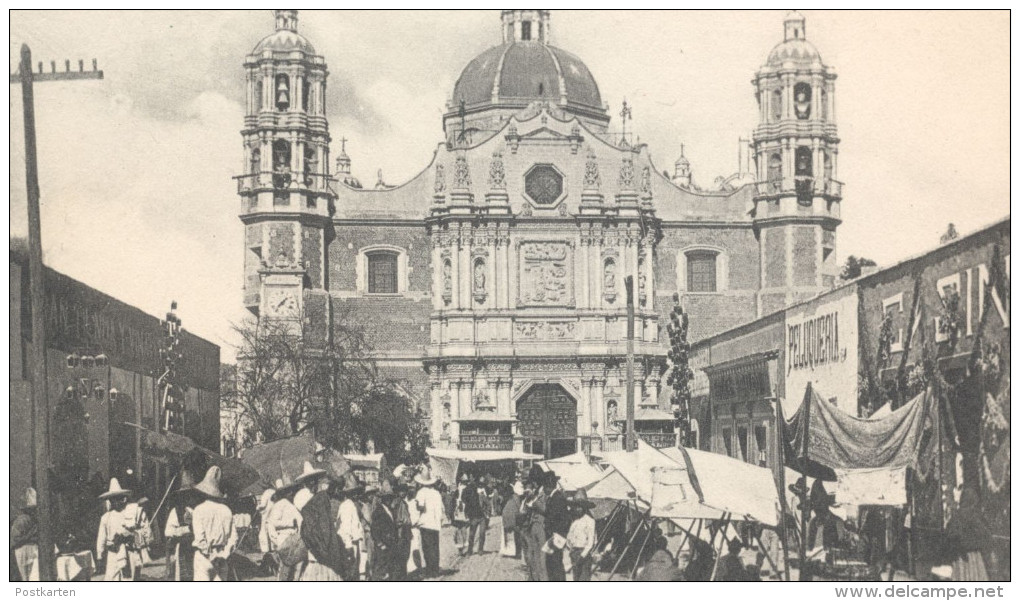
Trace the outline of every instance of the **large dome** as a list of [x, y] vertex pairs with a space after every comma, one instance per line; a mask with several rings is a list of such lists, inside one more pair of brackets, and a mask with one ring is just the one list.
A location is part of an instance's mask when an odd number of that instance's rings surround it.
[[503, 104], [526, 105], [535, 101], [547, 101], [577, 105], [602, 110], [603, 106], [597, 83], [586, 65], [573, 54], [537, 41], [518, 41], [490, 48], [469, 63], [456, 83], [452, 99], [454, 107], [459, 107], [461, 102], [468, 108], [486, 104]]

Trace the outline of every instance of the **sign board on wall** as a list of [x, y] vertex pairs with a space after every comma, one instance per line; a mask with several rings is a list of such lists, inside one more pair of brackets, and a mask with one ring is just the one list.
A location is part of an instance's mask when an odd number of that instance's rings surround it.
[[808, 382], [826, 399], [833, 401], [839, 409], [853, 415], [857, 415], [858, 331], [858, 298], [853, 288], [849, 286], [841, 296], [829, 295], [821, 299], [796, 306], [786, 312], [783, 376], [785, 380], [786, 403], [783, 408], [789, 416], [799, 406]]

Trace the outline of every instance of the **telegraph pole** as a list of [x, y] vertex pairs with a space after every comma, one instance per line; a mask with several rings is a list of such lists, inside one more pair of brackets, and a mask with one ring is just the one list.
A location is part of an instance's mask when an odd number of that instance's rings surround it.
[[86, 72], [80, 60], [78, 73], [70, 71], [70, 61], [65, 61], [66, 72], [58, 73], [54, 62], [51, 62], [51, 73], [43, 73], [42, 64], [39, 64], [39, 73], [32, 73], [30, 48], [24, 43], [21, 48], [21, 60], [18, 74], [10, 76], [10, 83], [21, 83], [23, 101], [28, 219], [29, 270], [32, 345], [31, 362], [31, 377], [33, 406], [35, 486], [37, 490], [38, 554], [39, 577], [41, 581], [56, 581], [56, 575], [53, 551], [54, 547], [49, 479], [49, 403], [47, 385], [46, 344], [44, 310], [45, 294], [41, 238], [40, 195], [36, 146], [33, 81], [55, 81], [85, 79], [102, 79], [103, 73], [97, 70], [93, 59], [93, 71]]
[[635, 431], [635, 382], [634, 347], [635, 325], [635, 308], [634, 303], [633, 276], [625, 276], [627, 319], [627, 329], [626, 334], [627, 338], [626, 355], [626, 420], [625, 451], [633, 451], [637, 449], [637, 443]]

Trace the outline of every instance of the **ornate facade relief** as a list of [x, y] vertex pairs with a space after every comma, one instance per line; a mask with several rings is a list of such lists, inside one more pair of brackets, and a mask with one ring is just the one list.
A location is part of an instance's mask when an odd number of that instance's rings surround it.
[[469, 189], [472, 183], [466, 158], [462, 155], [456, 158], [454, 176], [454, 183], [453, 185], [455, 189]]
[[601, 186], [601, 178], [597, 158], [593, 150], [589, 147], [587, 157], [583, 182], [583, 188], [587, 190], [599, 190]]
[[522, 242], [519, 246], [519, 306], [572, 306], [574, 302], [572, 280], [573, 269], [571, 264], [572, 254], [571, 244], [565, 242]]
[[622, 163], [619, 176], [619, 186], [621, 190], [633, 190], [635, 182], [635, 174], [634, 170], [633, 159], [629, 157], [624, 157]]
[[445, 193], [446, 188], [445, 173], [445, 168], [443, 164], [440, 163], [436, 165], [435, 172], [434, 193], [438, 195]]
[[544, 341], [567, 340], [571, 340], [575, 338], [576, 322], [570, 321], [556, 322], [543, 321], [539, 322], [515, 322], [515, 337], [524, 340], [540, 340]]
[[476, 303], [483, 303], [487, 297], [486, 288], [486, 264], [484, 256], [477, 253], [472, 263], [472, 294]]
[[493, 154], [489, 172], [489, 182], [490, 188], [502, 190], [506, 188], [506, 175], [504, 163], [502, 155], [497, 149]]

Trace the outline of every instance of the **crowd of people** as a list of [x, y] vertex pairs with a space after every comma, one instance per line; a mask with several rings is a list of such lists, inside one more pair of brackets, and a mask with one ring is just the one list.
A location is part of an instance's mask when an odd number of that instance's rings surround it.
[[[246, 579], [238, 571], [238, 556], [257, 556], [257, 561], [243, 560], [261, 576], [284, 581], [395, 581], [440, 577], [440, 533], [445, 525], [454, 528], [454, 546], [461, 557], [485, 553], [490, 520], [500, 520], [498, 554], [520, 560], [530, 581], [590, 581], [595, 570], [611, 571], [609, 564], [623, 562], [638, 580], [756, 580], [761, 561], [746, 561], [739, 538], [729, 541], [728, 553], [717, 559], [710, 545], [693, 537], [674, 557], [659, 526], [628, 520], [596, 519], [585, 491], [565, 492], [556, 473], [535, 467], [520, 473], [498, 474], [463, 471], [450, 488], [427, 466], [402, 467], [367, 484], [348, 472], [339, 476], [305, 461], [302, 472], [291, 481], [276, 480], [246, 512], [237, 511], [237, 499], [227, 499], [222, 490], [220, 467], [209, 467], [201, 481], [167, 495], [164, 539], [168, 580], [218, 581]], [[153, 534], [145, 497], [123, 488], [115, 477], [97, 501], [105, 506], [96, 537], [95, 558], [106, 581], [138, 580], [142, 567], [148, 563]], [[12, 565], [22, 580], [37, 580], [36, 492], [28, 490], [25, 506], [11, 525]], [[628, 546], [627, 538], [646, 541], [639, 549]]]

